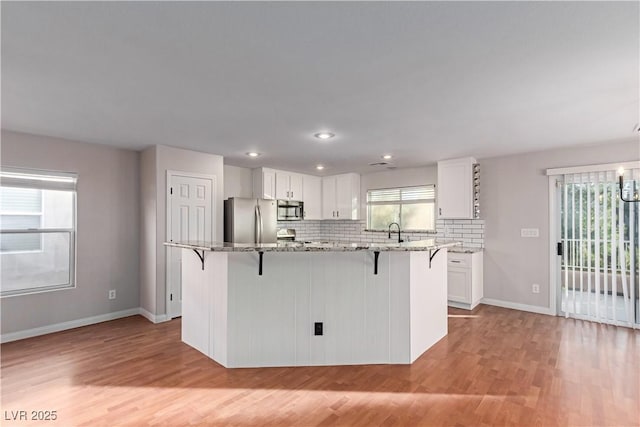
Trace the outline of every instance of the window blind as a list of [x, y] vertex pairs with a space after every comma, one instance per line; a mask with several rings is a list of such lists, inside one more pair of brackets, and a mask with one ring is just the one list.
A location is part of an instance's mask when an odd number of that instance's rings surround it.
[[[638, 254], [640, 211], [636, 203], [625, 203], [620, 199], [617, 171], [612, 170], [562, 175], [560, 190], [560, 233], [563, 249], [561, 264], [562, 311], [567, 316], [626, 326], [637, 325], [640, 320], [634, 310], [638, 297]], [[636, 192], [640, 176], [640, 169], [625, 170], [623, 191]]]
[[76, 191], [76, 187], [78, 178], [77, 174], [68, 172], [59, 172], [43, 171], [17, 168], [3, 167], [0, 171], [0, 186], [5, 187], [30, 188], [47, 190], [70, 191]]
[[5, 213], [17, 214], [24, 213], [42, 213], [42, 191], [38, 189], [20, 189], [13, 187], [0, 187], [0, 212]]
[[396, 188], [370, 190], [367, 194], [367, 202], [380, 203], [414, 201], [418, 200], [425, 201], [435, 200], [435, 185], [428, 185], [426, 186], [421, 186]]

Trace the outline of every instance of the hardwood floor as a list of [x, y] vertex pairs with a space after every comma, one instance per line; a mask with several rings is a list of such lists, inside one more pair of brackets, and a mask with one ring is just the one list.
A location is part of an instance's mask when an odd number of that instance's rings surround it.
[[[450, 309], [449, 334], [412, 365], [385, 365], [289, 368], [225, 369], [180, 341], [180, 320], [154, 325], [138, 316], [1, 345], [2, 425], [115, 426], [255, 425], [326, 426], [332, 425], [387, 426], [445, 425], [450, 426], [636, 426], [640, 425], [640, 331], [568, 319], [533, 314], [482, 305], [472, 313]], [[31, 421], [31, 411], [57, 410], [56, 421]], [[28, 421], [8, 421], [20, 411], [27, 411]]]

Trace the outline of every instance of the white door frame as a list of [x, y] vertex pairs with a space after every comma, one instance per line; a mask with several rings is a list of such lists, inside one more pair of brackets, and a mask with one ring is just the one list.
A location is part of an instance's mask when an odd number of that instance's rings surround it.
[[558, 268], [557, 242], [560, 240], [557, 232], [558, 228], [558, 211], [559, 207], [557, 201], [557, 188], [556, 183], [558, 179], [558, 175], [550, 175], [549, 178], [549, 262], [549, 282], [550, 286], [549, 293], [549, 313], [555, 316], [559, 315], [557, 308], [558, 278], [559, 273]]
[[[216, 240], [216, 230], [215, 226], [216, 220], [216, 198], [216, 176], [214, 175], [188, 172], [172, 170], [167, 170], [165, 186], [166, 194], [165, 203], [166, 207], [165, 228], [165, 240], [168, 240], [171, 233], [171, 184], [174, 176], [180, 176], [205, 179], [211, 180], [211, 225], [212, 239]], [[172, 320], [172, 313], [170, 313], [170, 299], [171, 291], [170, 284], [171, 272], [170, 251], [170, 247], [165, 247], [165, 315], [167, 320]]]
[[549, 278], [550, 288], [550, 310], [553, 315], [560, 315], [557, 305], [557, 294], [559, 293], [558, 282], [558, 262], [556, 252], [556, 245], [559, 240], [558, 231], [558, 223], [559, 217], [558, 213], [557, 192], [556, 182], [559, 176], [567, 174], [596, 172], [605, 171], [616, 170], [621, 167], [625, 169], [632, 169], [640, 167], [640, 161], [626, 161], [624, 162], [557, 168], [551, 168], [546, 170], [546, 174], [549, 178], [549, 236], [550, 274]]

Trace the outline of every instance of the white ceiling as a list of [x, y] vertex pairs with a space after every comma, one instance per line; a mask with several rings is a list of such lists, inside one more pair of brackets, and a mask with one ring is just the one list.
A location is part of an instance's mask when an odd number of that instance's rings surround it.
[[[441, 159], [469, 155], [483, 157], [565, 146], [638, 138], [633, 129], [639, 117], [639, 71], [640, 31], [638, 2], [307, 2], [259, 3], [111, 2], [2, 2], [2, 128], [137, 149], [158, 143], [224, 155], [226, 163], [241, 166], [268, 166], [313, 173], [316, 163], [326, 164], [325, 174], [349, 171], [369, 172], [382, 153], [393, 152], [395, 167], [426, 165]], [[311, 134], [324, 129], [337, 133], [332, 142], [318, 143]], [[250, 160], [244, 154], [254, 149], [264, 155]]]

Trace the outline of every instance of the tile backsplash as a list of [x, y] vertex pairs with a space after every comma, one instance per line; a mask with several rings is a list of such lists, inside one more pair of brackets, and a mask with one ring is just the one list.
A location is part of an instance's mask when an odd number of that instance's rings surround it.
[[[366, 231], [366, 220], [303, 220], [305, 221], [278, 222], [278, 228], [292, 228], [296, 230], [296, 241], [316, 241], [320, 240], [366, 242], [386, 242], [390, 240], [386, 231]], [[476, 219], [448, 220], [436, 220], [436, 232], [402, 232], [403, 239], [412, 241], [432, 238], [461, 240], [466, 247], [479, 248], [484, 248], [484, 220]], [[397, 239], [397, 234], [392, 232], [392, 239]]]

